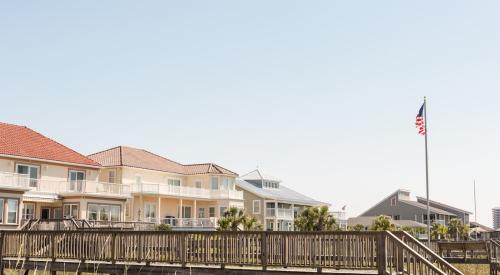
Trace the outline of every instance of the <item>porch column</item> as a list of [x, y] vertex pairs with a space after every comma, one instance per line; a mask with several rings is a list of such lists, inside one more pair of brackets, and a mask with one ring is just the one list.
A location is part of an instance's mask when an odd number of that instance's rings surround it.
[[161, 209], [161, 197], [159, 196], [158, 195], [157, 211], [157, 223], [160, 224], [161, 222], [161, 211], [160, 213]]
[[178, 218], [183, 218], [183, 201], [181, 198], [180, 201], [178, 213]]
[[197, 217], [197, 202], [195, 199], [194, 202], [193, 217], [191, 217], [196, 219]]
[[274, 227], [273, 231], [277, 231], [278, 229], [278, 203], [279, 202], [275, 201], [275, 212]]
[[294, 211], [295, 205], [293, 204], [291, 204], [292, 220], [291, 227], [291, 231], [294, 231], [294, 218], [295, 220], [294, 214], [295, 212]]
[[142, 217], [144, 216], [144, 210], [143, 212], [144, 208], [143, 210], [144, 204], [143, 195], [141, 192], [140, 199], [140, 203], [138, 211], [138, 220], [141, 221], [142, 221]]

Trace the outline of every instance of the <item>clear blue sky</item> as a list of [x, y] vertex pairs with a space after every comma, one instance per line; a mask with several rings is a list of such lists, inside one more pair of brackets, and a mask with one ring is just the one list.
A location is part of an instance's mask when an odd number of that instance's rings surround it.
[[424, 95], [429, 96], [431, 198], [473, 211], [473, 179], [478, 180], [478, 220], [491, 226], [491, 207], [500, 206], [500, 107], [500, 1], [419, 1], [413, 4], [406, 1], [82, 1], [5, 1], [0, 4], [0, 120], [29, 126], [85, 154], [118, 145], [128, 145], [147, 149], [184, 163], [212, 161], [242, 174], [258, 166], [268, 173], [283, 179], [288, 186], [315, 198], [332, 203], [335, 209], [348, 204], [348, 215], [357, 215], [398, 188], [406, 188], [419, 195], [425, 195], [423, 140], [414, 128], [414, 119]]

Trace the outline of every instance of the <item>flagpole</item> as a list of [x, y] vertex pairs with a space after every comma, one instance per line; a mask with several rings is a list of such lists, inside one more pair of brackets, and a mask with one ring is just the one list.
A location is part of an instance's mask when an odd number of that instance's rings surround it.
[[[477, 227], [477, 211], [476, 194], [476, 183], [474, 178], [474, 219], [476, 223], [476, 225]], [[477, 241], [477, 234], [478, 236], [477, 228], [476, 228], [475, 233], [475, 238]]]
[[427, 118], [427, 113], [426, 98], [424, 95], [424, 116], [425, 138], [425, 159], [426, 181], [426, 186], [427, 208], [427, 220], [428, 246], [430, 249], [431, 239], [430, 223], [431, 221], [430, 216], [430, 212], [429, 191], [429, 181], [428, 160], [428, 139]]

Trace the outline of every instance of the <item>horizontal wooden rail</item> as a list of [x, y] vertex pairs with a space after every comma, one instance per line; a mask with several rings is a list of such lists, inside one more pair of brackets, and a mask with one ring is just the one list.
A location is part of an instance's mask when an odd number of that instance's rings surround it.
[[152, 231], [125, 231], [103, 230], [98, 231], [80, 230], [66, 230], [62, 231], [0, 231], [1, 248], [0, 253], [1, 258], [45, 259], [52, 261], [70, 260], [131, 263], [156, 263], [189, 265], [194, 264], [224, 265], [243, 266], [260, 266], [265, 270], [267, 266], [315, 268], [319, 270], [327, 268], [360, 270], [365, 269], [378, 270], [383, 273], [396, 271], [408, 274], [454, 274], [444, 272], [413, 249], [389, 232], [265, 232], [249, 231], [227, 232], [188, 231], [184, 232], [174, 231], [170, 232]]

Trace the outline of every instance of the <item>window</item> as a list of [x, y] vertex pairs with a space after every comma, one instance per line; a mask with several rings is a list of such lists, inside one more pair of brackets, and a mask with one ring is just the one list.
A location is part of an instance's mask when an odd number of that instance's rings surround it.
[[225, 210], [226, 212], [227, 207], [221, 206], [220, 209], [220, 217], [224, 216]]
[[78, 218], [78, 204], [65, 204], [63, 207], [63, 212], [64, 218]]
[[23, 219], [27, 220], [34, 219], [35, 217], [35, 205], [31, 203], [24, 203], [23, 212]]
[[205, 218], [205, 208], [199, 208], [198, 211], [198, 218], [202, 218], [201, 219]]
[[214, 190], [218, 190], [219, 188], [218, 178], [216, 177], [212, 177], [211, 180], [211, 189]]
[[197, 189], [201, 189], [202, 188], [202, 184], [201, 181], [197, 181], [196, 180], [195, 185]]
[[141, 184], [142, 182], [142, 177], [140, 175], [136, 175], [135, 180], [136, 184]]
[[146, 220], [152, 220], [156, 219], [156, 204], [150, 203], [145, 203], [144, 208], [144, 216]]
[[396, 220], [400, 220], [400, 215], [394, 215], [393, 219]]
[[89, 203], [88, 206], [88, 219], [90, 220], [107, 221], [120, 221], [120, 206], [115, 205], [97, 204], [93, 204]]
[[209, 210], [209, 216], [210, 218], [214, 218], [215, 216], [215, 207], [210, 207]]
[[260, 214], [260, 200], [253, 200], [253, 214]]
[[391, 206], [396, 206], [397, 199], [398, 198], [395, 197], [391, 198]]
[[26, 180], [28, 180], [28, 186], [31, 187], [37, 187], [39, 167], [30, 165], [18, 164], [16, 168], [17, 173], [22, 175], [26, 175]]
[[7, 202], [7, 223], [13, 224], [17, 223], [18, 211], [18, 200], [16, 199], [8, 199]]
[[223, 190], [228, 190], [229, 186], [229, 179], [227, 178], [223, 178], [223, 182], [222, 187]]
[[[182, 208], [181, 209], [179, 205], [178, 210], [178, 217], [182, 218], [186, 218], [187, 219], [191, 218], [191, 206], [182, 206]], [[182, 212], [179, 211], [182, 209]]]
[[116, 183], [116, 172], [113, 170], [112, 170], [108, 172], [108, 182], [111, 183]]
[[83, 189], [83, 182], [85, 179], [85, 173], [81, 171], [77, 171], [71, 170], [69, 172], [69, 185], [70, 191], [76, 191], [81, 192]]
[[180, 187], [180, 180], [176, 179], [168, 179], [168, 185], [171, 186], [175, 186]]

